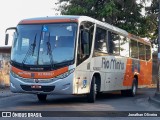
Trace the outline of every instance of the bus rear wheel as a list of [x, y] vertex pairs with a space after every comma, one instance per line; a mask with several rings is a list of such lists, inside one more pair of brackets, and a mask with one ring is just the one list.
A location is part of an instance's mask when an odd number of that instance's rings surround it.
[[129, 96], [134, 97], [135, 96], [137, 92], [138, 84], [136, 78], [133, 79], [132, 87], [129, 91]]
[[129, 96], [134, 97], [136, 95], [138, 86], [138, 83], [136, 78], [134, 78], [133, 81], [131, 89], [127, 90], [121, 90], [121, 94], [124, 96]]
[[90, 103], [94, 103], [96, 99], [96, 93], [97, 89], [96, 91], [97, 87], [95, 83], [95, 79], [97, 78], [93, 77], [91, 83], [90, 92], [91, 93], [87, 94], [87, 101]]
[[47, 95], [45, 94], [37, 94], [37, 97], [39, 101], [46, 101]]

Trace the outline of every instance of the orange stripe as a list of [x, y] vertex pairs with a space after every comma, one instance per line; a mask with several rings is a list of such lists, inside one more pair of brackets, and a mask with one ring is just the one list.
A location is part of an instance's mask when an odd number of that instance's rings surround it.
[[150, 85], [152, 81], [152, 61], [145, 61], [139, 60], [140, 62], [140, 70], [138, 74], [138, 71], [132, 71], [132, 59], [130, 58], [131, 59], [127, 59], [126, 69], [123, 82], [123, 86], [132, 86], [132, 82], [135, 74], [136, 75], [138, 76], [138, 85]]
[[57, 70], [46, 72], [30, 72], [21, 70], [12, 66], [11, 68], [12, 72], [13, 72], [21, 77], [26, 78], [42, 79], [48, 79], [53, 78], [68, 71], [68, 67], [61, 68]]
[[33, 24], [46, 23], [52, 23], [65, 22], [78, 22], [78, 20], [76, 19], [52, 19], [48, 20], [24, 20], [20, 21], [19, 25], [20, 24]]

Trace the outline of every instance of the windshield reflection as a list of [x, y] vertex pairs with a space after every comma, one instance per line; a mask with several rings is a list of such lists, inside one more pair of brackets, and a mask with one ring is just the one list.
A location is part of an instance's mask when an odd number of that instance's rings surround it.
[[77, 24], [75, 23], [55, 23], [57, 24], [35, 25], [19, 25], [17, 28], [18, 32], [18, 36], [14, 39], [11, 56], [11, 61], [22, 64], [27, 65], [52, 65], [69, 61], [73, 60], [74, 58], [75, 41], [77, 29]]

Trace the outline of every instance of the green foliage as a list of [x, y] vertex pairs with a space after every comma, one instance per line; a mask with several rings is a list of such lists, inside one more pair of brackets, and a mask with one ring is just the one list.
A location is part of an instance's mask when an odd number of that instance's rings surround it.
[[158, 7], [159, 3], [159, 0], [152, 0], [151, 6], [147, 7], [146, 6], [147, 20], [146, 18], [147, 24], [145, 25], [148, 25], [148, 29], [150, 32], [150, 34], [148, 34], [151, 39], [154, 40], [158, 38], [158, 19], [159, 5]]
[[138, 2], [137, 4], [136, 0], [58, 0], [58, 4], [60, 4], [59, 10], [60, 10], [62, 15], [84, 15], [92, 17], [101, 21], [103, 20], [103, 21], [121, 28], [131, 33], [141, 37], [147, 37], [151, 39], [155, 39], [156, 37], [156, 30], [157, 24], [155, 12], [156, 12], [155, 8], [157, 8], [157, 4], [155, 3], [159, 0], [153, 0], [152, 6], [147, 10], [147, 16], [142, 15], [142, 8], [144, 8], [145, 2], [150, 1], [148, 0], [140, 0], [139, 4]]

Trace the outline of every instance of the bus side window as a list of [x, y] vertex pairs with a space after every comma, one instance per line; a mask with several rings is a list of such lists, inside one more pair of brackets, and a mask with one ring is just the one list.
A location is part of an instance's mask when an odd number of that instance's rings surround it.
[[109, 47], [108, 52], [112, 54], [113, 54], [114, 44], [112, 40], [112, 36], [110, 31], [108, 31], [108, 49]]
[[145, 53], [146, 55], [145, 50], [145, 45], [142, 43], [138, 42], [139, 52], [139, 59], [144, 60], [146, 60], [146, 56]]
[[126, 37], [122, 36], [120, 36], [121, 40], [120, 38], [120, 55], [122, 56], [129, 57], [129, 44], [130, 40]]
[[145, 46], [146, 50], [146, 60], [150, 60], [151, 58], [151, 47], [147, 45]]
[[112, 54], [119, 55], [120, 53], [120, 35], [117, 34], [109, 31], [108, 34], [109, 50], [109, 53]]
[[95, 40], [94, 51], [94, 56], [103, 56], [107, 54], [107, 39], [106, 41], [107, 37], [107, 31], [104, 29], [97, 27], [96, 30]]
[[139, 58], [138, 55], [138, 45], [137, 41], [131, 39], [130, 44], [130, 55], [133, 59], [134, 58], [138, 59]]

